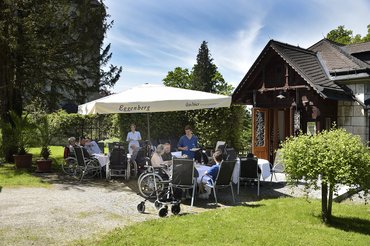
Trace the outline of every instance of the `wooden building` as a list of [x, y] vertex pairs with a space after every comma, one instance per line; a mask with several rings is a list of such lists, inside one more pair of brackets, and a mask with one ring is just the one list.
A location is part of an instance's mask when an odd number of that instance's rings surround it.
[[275, 151], [286, 137], [298, 134], [300, 131], [314, 133], [321, 130], [330, 128], [335, 121], [337, 126], [346, 128], [349, 132], [360, 135], [364, 141], [369, 141], [369, 128], [368, 105], [370, 101], [370, 42], [345, 46], [323, 39], [307, 49], [302, 48], [279, 42], [270, 40], [233, 93], [233, 103], [237, 104], [252, 105], [252, 123], [253, 127], [252, 152], [259, 157], [273, 161]]

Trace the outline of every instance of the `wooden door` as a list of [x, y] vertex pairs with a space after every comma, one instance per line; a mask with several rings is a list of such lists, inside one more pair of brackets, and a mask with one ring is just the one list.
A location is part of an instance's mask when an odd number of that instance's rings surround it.
[[265, 108], [253, 108], [252, 111], [252, 127], [253, 125], [252, 134], [252, 153], [258, 157], [264, 159], [269, 160], [269, 145], [270, 141], [269, 132], [269, 110]]

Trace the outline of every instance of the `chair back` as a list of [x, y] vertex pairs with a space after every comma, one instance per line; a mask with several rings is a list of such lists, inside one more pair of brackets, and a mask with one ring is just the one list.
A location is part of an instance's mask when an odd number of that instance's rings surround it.
[[216, 185], [229, 185], [232, 179], [232, 176], [236, 162], [237, 161], [224, 161], [220, 164], [220, 168], [216, 179]]
[[71, 153], [70, 152], [70, 148], [67, 146], [65, 146], [64, 149], [64, 159], [68, 158], [68, 156], [69, 158]]
[[223, 151], [224, 146], [225, 148], [225, 143], [227, 142], [224, 141], [217, 141], [215, 149], [216, 152], [220, 147], [222, 150]]
[[124, 143], [118, 142], [115, 142], [111, 143], [107, 143], [108, 147], [109, 154], [110, 153], [112, 152], [114, 148], [120, 148], [124, 149], [125, 147], [124, 148]]
[[77, 162], [79, 166], [85, 166], [85, 157], [83, 152], [83, 148], [79, 146], [74, 146], [74, 153], [77, 160]]
[[227, 155], [226, 160], [231, 160], [229, 161], [233, 160], [236, 160], [237, 156], [237, 154], [234, 148], [226, 148], [226, 153]]
[[102, 154], [103, 152], [104, 154], [104, 142], [97, 142], [97, 144]]
[[285, 166], [282, 160], [280, 151], [279, 148], [276, 152], [273, 165], [273, 171], [278, 172], [282, 172], [280, 173], [284, 172], [285, 168]]
[[126, 169], [127, 167], [127, 156], [125, 150], [122, 148], [114, 148], [111, 153], [110, 156], [110, 163], [109, 167], [112, 169]]
[[178, 158], [180, 159], [173, 159], [172, 170], [172, 181], [171, 183], [175, 185], [193, 185], [194, 181], [194, 164], [193, 160], [187, 159], [182, 159]]
[[258, 173], [259, 169], [258, 164], [258, 160], [257, 158], [253, 158], [241, 157], [240, 160], [240, 177], [252, 179], [258, 179]]

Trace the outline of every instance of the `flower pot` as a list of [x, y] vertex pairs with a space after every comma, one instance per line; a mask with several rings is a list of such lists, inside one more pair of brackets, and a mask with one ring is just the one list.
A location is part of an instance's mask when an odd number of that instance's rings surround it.
[[22, 155], [12, 155], [14, 156], [14, 160], [16, 168], [31, 168], [32, 166], [32, 154], [26, 154]]
[[51, 172], [51, 168], [52, 160], [36, 160], [37, 168], [36, 172]]

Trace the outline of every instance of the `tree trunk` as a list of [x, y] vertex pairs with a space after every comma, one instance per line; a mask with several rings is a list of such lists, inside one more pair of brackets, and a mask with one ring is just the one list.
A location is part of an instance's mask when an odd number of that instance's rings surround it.
[[327, 208], [328, 202], [327, 198], [328, 192], [328, 188], [327, 183], [322, 182], [321, 186], [322, 196], [322, 219], [324, 223], [327, 223], [327, 212], [328, 214]]
[[327, 221], [330, 222], [332, 213], [332, 208], [333, 194], [334, 186], [331, 184], [329, 184], [329, 199], [327, 209]]

